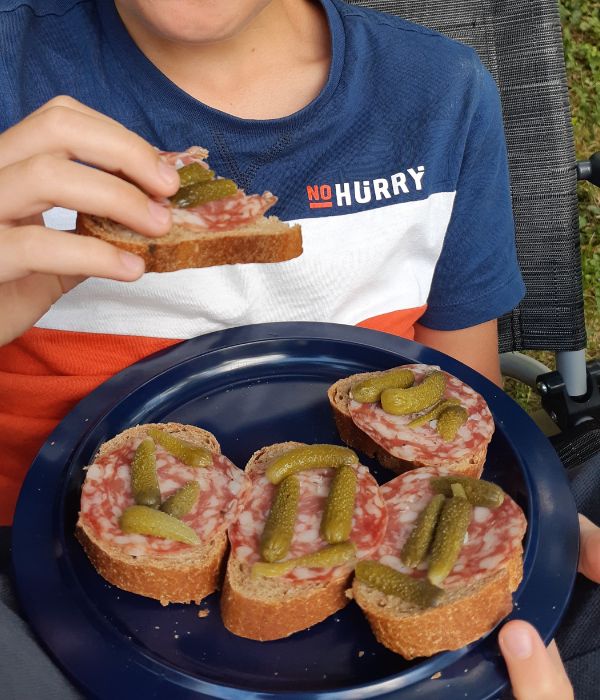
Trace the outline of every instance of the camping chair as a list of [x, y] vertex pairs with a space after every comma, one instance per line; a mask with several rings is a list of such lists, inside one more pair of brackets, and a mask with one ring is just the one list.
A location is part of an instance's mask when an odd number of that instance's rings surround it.
[[[518, 257], [528, 294], [514, 310], [499, 319], [499, 342], [503, 373], [538, 389], [544, 408], [563, 433], [552, 439], [566, 467], [576, 465], [600, 450], [600, 363], [585, 363], [586, 332], [584, 319], [576, 185], [578, 179], [588, 179], [600, 187], [600, 152], [584, 163], [576, 164], [557, 0], [452, 0], [348, 0], [352, 4], [394, 14], [443, 33], [474, 48], [498, 84], [501, 97], [507, 144]], [[525, 349], [554, 351], [557, 369], [554, 373], [532, 358], [517, 352]]]

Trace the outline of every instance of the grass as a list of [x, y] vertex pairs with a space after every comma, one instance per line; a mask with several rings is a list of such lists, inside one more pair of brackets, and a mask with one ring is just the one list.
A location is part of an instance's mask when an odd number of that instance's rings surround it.
[[[576, 155], [578, 160], [588, 160], [591, 154], [600, 151], [600, 0], [560, 0], [561, 19], [574, 132]], [[579, 214], [585, 318], [588, 337], [587, 359], [600, 359], [600, 189], [584, 181], [578, 185]], [[539, 396], [528, 387], [512, 380], [506, 380], [504, 389], [530, 413], [540, 408]], [[554, 354], [545, 352], [526, 352], [528, 354], [554, 369]]]

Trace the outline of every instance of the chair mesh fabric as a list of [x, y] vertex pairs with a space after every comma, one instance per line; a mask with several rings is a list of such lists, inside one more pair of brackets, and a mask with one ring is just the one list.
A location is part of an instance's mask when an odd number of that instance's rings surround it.
[[500, 352], [526, 349], [575, 350], [584, 348], [586, 343], [582, 288], [576, 188], [576, 167], [558, 6], [556, 0], [381, 0], [347, 0], [351, 4], [397, 15], [440, 32], [473, 47], [497, 82], [501, 96], [510, 170], [518, 256], [527, 290], [525, 298], [517, 308], [499, 320]]

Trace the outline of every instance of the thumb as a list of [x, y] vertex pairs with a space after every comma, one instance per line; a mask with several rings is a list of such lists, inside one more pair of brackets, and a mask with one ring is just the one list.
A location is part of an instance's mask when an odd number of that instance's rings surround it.
[[580, 546], [579, 571], [589, 579], [595, 582], [600, 582], [600, 528], [584, 516], [579, 514], [580, 532]]
[[499, 633], [499, 645], [507, 666], [512, 686], [512, 691], [517, 700], [574, 700], [572, 687], [553, 641], [548, 650], [533, 626], [521, 620], [515, 620], [506, 624]]

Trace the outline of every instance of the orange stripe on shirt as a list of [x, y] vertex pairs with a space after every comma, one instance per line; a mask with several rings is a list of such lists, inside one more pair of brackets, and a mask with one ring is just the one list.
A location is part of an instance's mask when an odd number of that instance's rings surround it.
[[50, 433], [75, 404], [104, 381], [126, 367], [150, 354], [175, 344], [178, 340], [48, 330], [34, 328], [12, 343], [0, 349], [0, 446], [2, 458], [0, 470], [0, 525], [11, 524], [18, 493], [28, 468]]
[[411, 340], [414, 339], [414, 325], [419, 318], [425, 313], [427, 306], [425, 305], [418, 307], [395, 311], [369, 318], [357, 324], [359, 327], [363, 327], [381, 331], [407, 338]]

